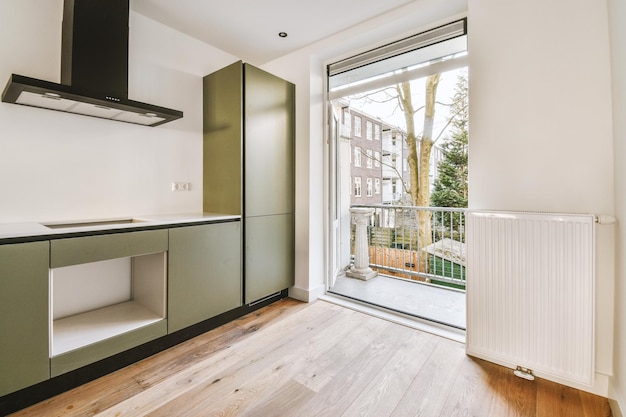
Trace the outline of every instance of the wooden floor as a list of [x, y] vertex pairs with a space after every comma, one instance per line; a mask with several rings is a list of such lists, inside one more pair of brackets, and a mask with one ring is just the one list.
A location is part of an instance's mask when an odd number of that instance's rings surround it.
[[462, 344], [408, 328], [322, 301], [306, 304], [286, 299], [133, 365], [17, 413], [12, 416], [176, 416], [281, 416], [318, 416], [430, 417], [475, 416], [602, 417], [611, 415], [606, 399], [543, 380], [527, 381], [514, 376], [510, 370], [466, 356]]

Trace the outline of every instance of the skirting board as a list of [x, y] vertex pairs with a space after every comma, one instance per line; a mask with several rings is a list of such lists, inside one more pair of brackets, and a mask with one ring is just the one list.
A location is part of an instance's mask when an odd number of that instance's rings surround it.
[[624, 417], [619, 404], [616, 400], [610, 399], [609, 398], [609, 403], [612, 413], [613, 417]]
[[306, 289], [294, 286], [295, 287], [290, 287], [288, 293], [290, 298], [309, 303], [317, 299], [325, 293], [325, 289], [323, 285], [310, 289]]

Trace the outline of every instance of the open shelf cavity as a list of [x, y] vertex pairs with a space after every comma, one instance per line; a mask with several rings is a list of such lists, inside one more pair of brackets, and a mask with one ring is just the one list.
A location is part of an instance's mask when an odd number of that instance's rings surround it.
[[166, 318], [166, 251], [158, 253], [115, 259], [50, 269], [50, 357], [54, 357], [152, 324]]
[[53, 321], [54, 327], [51, 357], [52, 357], [125, 333], [162, 320], [162, 316], [151, 311], [139, 303], [133, 300]]

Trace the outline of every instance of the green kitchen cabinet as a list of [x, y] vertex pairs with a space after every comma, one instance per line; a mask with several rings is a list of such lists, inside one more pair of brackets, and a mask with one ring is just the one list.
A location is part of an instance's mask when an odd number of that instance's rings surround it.
[[49, 241], [0, 245], [0, 396], [10, 393], [45, 380], [50, 377], [48, 342], [48, 285]]
[[[167, 329], [166, 308], [168, 229], [162, 229], [56, 239], [50, 242], [50, 271], [52, 289], [50, 300], [50, 373], [54, 377], [109, 357], [166, 335]], [[69, 304], [73, 309], [71, 313], [60, 314], [56, 311], [62, 307], [66, 310]], [[114, 300], [110, 299], [109, 289], [115, 294]], [[90, 300], [86, 303], [78, 303], [73, 300]], [[91, 281], [99, 291], [86, 284]], [[46, 313], [46, 326], [49, 317]], [[110, 265], [117, 265], [113, 270]]]
[[293, 214], [282, 214], [278, 215], [251, 217], [246, 220], [245, 243], [246, 257], [244, 267], [246, 274], [246, 304], [261, 299], [269, 295], [293, 285], [294, 257], [294, 223]]
[[237, 62], [205, 77], [203, 81], [204, 154], [203, 195], [203, 208], [205, 212], [222, 212], [242, 215], [244, 234], [244, 285], [245, 303], [249, 304], [290, 287], [294, 284], [295, 152], [295, 86], [291, 83], [248, 64]]
[[241, 306], [242, 302], [241, 253], [241, 223], [236, 221], [206, 225], [182, 227], [170, 229], [168, 300], [168, 332], [173, 332], [200, 322]]

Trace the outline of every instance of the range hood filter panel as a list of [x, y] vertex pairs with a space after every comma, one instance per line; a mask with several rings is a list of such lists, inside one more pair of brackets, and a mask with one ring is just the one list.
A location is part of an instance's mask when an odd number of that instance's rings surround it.
[[70, 100], [64, 99], [56, 95], [52, 95], [40, 94], [23, 91], [18, 97], [15, 103], [24, 105], [44, 108], [62, 111], [70, 111], [70, 108], [77, 102]]

